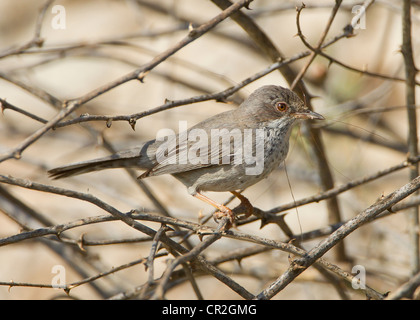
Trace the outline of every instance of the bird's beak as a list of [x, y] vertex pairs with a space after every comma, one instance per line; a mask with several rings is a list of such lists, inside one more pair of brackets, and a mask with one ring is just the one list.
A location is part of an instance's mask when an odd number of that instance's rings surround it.
[[296, 112], [292, 114], [295, 118], [300, 119], [305, 119], [303, 120], [310, 119], [321, 120], [325, 120], [325, 118], [320, 114], [310, 110], [306, 110], [301, 112]]

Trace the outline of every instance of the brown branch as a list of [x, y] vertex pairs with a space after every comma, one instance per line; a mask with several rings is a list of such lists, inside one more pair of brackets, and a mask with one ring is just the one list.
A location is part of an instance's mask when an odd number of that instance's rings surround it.
[[[408, 159], [418, 156], [417, 118], [415, 105], [416, 103], [416, 93], [415, 95], [416, 83], [415, 79], [417, 72], [416, 67], [414, 63], [412, 43], [411, 22], [411, 0], [403, 0], [402, 21], [402, 33], [403, 41], [401, 51], [403, 55], [405, 67], [406, 85], [406, 98], [408, 125]], [[410, 235], [411, 243], [411, 271], [413, 275], [418, 273], [420, 270], [420, 241], [419, 228], [420, 224], [419, 219], [419, 207], [413, 207], [409, 216]], [[419, 168], [418, 164], [416, 164], [410, 168], [409, 179], [413, 179], [419, 175]]]
[[[222, 236], [240, 240], [248, 241], [275, 248], [291, 253], [302, 256], [306, 256], [306, 252], [289, 243], [260, 238], [256, 236], [245, 234], [231, 230], [220, 233], [223, 223], [219, 225], [219, 230], [215, 230], [198, 224], [177, 219], [133, 211], [130, 215], [125, 215], [119, 212], [114, 208], [104, 203], [94, 196], [73, 191], [40, 184], [24, 180], [6, 177], [0, 175], [0, 182], [12, 184], [31, 189], [58, 194], [90, 202], [113, 214], [113, 217], [102, 216], [83, 219], [64, 225], [66, 226], [59, 225], [52, 227], [47, 230], [43, 228], [7, 238], [2, 240], [3, 245], [30, 238], [47, 234], [56, 234], [65, 230], [91, 223], [108, 221], [114, 219], [121, 219], [134, 228], [152, 236], [156, 237], [156, 232], [139, 223], [135, 223], [134, 219], [152, 221], [179, 226], [199, 232], [203, 235], [210, 235], [203, 243], [190, 251], [185, 250], [177, 244], [170, 240], [163, 234], [159, 238], [166, 244], [184, 253], [183, 258], [179, 258], [166, 273], [166, 279], [160, 286], [161, 289], [155, 294], [162, 294], [171, 274], [177, 265], [195, 259], [203, 269], [222, 281], [243, 297], [248, 299], [253, 296], [241, 286], [235, 283], [228, 277], [201, 257], [197, 255]], [[351, 281], [352, 276], [338, 268], [321, 259], [317, 262], [329, 270], [339, 275], [347, 274], [345, 281]], [[373, 291], [366, 291], [369, 296], [380, 297]], [[368, 288], [365, 290], [372, 290]]]
[[[29, 181], [30, 180], [19, 179], [8, 176], [0, 175], [0, 182], [30, 189], [64, 196], [74, 198], [91, 203], [111, 214], [115, 218], [122, 221], [129, 226], [136, 230], [137, 230], [154, 238], [156, 231], [138, 222], [129, 214], [124, 214], [112, 206], [104, 202], [98, 198], [92, 195], [61, 188], [46, 185]], [[251, 294], [241, 286], [222, 272], [213, 266], [201, 256], [193, 255], [194, 256], [187, 256], [195, 259], [195, 262], [200, 269], [207, 273], [212, 275], [227, 285], [236, 292], [246, 299], [250, 299], [253, 295]], [[183, 254], [189, 253], [190, 251], [176, 242], [162, 234], [161, 239], [162, 242], [173, 250]], [[133, 294], [137, 295], [140, 293], [135, 290]], [[168, 217], [160, 217], [156, 219], [168, 218]], [[195, 252], [200, 250], [196, 248]], [[220, 224], [220, 226], [224, 226], [224, 224]]]
[[[323, 33], [321, 35], [316, 47], [311, 53], [309, 57], [309, 61], [305, 65], [298, 74], [290, 86], [291, 90], [293, 90], [297, 84], [302, 80], [309, 67], [315, 59], [317, 55], [321, 49], [324, 43], [324, 41], [331, 27], [333, 21], [341, 5], [342, 0], [336, 0], [335, 4], [333, 8], [329, 19]], [[297, 15], [296, 19], [297, 23], [299, 38], [304, 38], [300, 29], [300, 16], [302, 11], [305, 6], [303, 3], [300, 8], [297, 9]]]
[[162, 276], [159, 284], [156, 289], [155, 293], [152, 297], [152, 299], [163, 299], [167, 284], [173, 272], [178, 265], [187, 263], [188, 262], [195, 258], [200, 254], [207, 248], [216, 241], [222, 237], [222, 231], [225, 230], [229, 222], [228, 218], [223, 218], [219, 224], [217, 230], [213, 234], [209, 236], [203, 241], [202, 241], [191, 250], [187, 253], [183, 255], [176, 258], [167, 268]]
[[[218, 101], [224, 101], [229, 97], [247, 85], [269, 74], [274, 71], [302, 58], [309, 54], [309, 52], [297, 54], [292, 57], [272, 64], [266, 68], [230, 87], [222, 91], [214, 93], [195, 96], [188, 98], [176, 100], [167, 100], [164, 104], [154, 108], [134, 114], [126, 115], [109, 116], [103, 115], [95, 115], [83, 114], [70, 120], [61, 121], [54, 126], [53, 129], [61, 128], [71, 125], [94, 121], [105, 121], [109, 127], [115, 121], [127, 121], [131, 126], [135, 125], [136, 121], [144, 117], [171, 109], [177, 107], [213, 100]], [[47, 123], [48, 121], [44, 119], [15, 106], [3, 99], [0, 99], [3, 110], [10, 109], [20, 113], [42, 123]], [[29, 88], [24, 88], [30, 91], [33, 90]]]
[[38, 288], [59, 289], [63, 289], [68, 295], [70, 292], [70, 290], [87, 283], [90, 283], [96, 280], [117, 272], [131, 267], [143, 263], [146, 259], [143, 258], [124, 264], [117, 267], [114, 267], [109, 270], [81, 280], [68, 284], [48, 284], [20, 282], [8, 281], [9, 282], [0, 281], [0, 286], [8, 286], [9, 290], [13, 287], [34, 287]]
[[156, 233], [153, 239], [151, 246], [149, 255], [145, 263], [145, 267], [146, 271], [149, 270], [148, 279], [145, 286], [143, 286], [142, 291], [140, 294], [140, 299], [144, 299], [144, 295], [150, 286], [153, 285], [154, 277], [154, 262], [160, 240], [162, 236], [168, 229], [166, 225], [162, 224], [158, 231]]
[[418, 274], [412, 276], [409, 281], [408, 281], [401, 286], [387, 297], [388, 300], [397, 300], [406, 298], [410, 299], [412, 298], [415, 291], [420, 285], [420, 273], [416, 273]]
[[43, 6], [40, 10], [40, 12], [38, 15], [35, 26], [35, 30], [34, 35], [31, 40], [24, 44], [16, 48], [11, 48], [0, 54], [0, 59], [10, 56], [15, 55], [21, 54], [32, 48], [37, 47], [41, 47], [45, 41], [41, 37], [41, 30], [45, 15], [48, 8], [54, 0], [48, 0]]
[[[241, 12], [238, 12], [230, 17], [241, 26], [266, 55], [273, 61], [283, 60], [284, 56], [275, 46], [269, 38], [249, 16]], [[328, 162], [320, 131], [312, 126], [308, 125], [312, 144], [311, 143], [313, 153], [317, 162], [319, 175], [320, 175], [322, 187], [325, 191], [334, 187], [334, 183], [331, 171], [328, 165]], [[340, 209], [336, 198], [332, 198], [327, 201], [327, 206], [331, 222], [339, 222], [341, 219]], [[308, 109], [313, 110], [310, 100], [311, 95], [306, 88], [303, 82], [299, 81], [296, 87], [296, 93], [306, 102]], [[294, 70], [288, 65], [278, 69], [290, 85], [296, 77]], [[222, 9], [226, 8], [230, 4], [230, 0], [211, 0]], [[342, 244], [338, 248], [339, 259], [345, 260], [344, 248]]]
[[240, 0], [235, 3], [212, 19], [198, 27], [189, 31], [188, 35], [172, 47], [154, 57], [151, 61], [145, 64], [141, 67], [127, 74], [120, 78], [98, 88], [86, 94], [79, 98], [71, 100], [65, 102], [61, 111], [41, 128], [27, 138], [11, 151], [3, 155], [0, 155], [0, 162], [13, 158], [20, 159], [22, 152], [40, 138], [58, 123], [77, 109], [82, 105], [114, 88], [132, 80], [139, 80], [141, 83], [148, 73], [158, 65], [193, 41], [197, 39], [213, 28], [218, 24], [242, 8], [248, 6], [252, 0]]
[[337, 230], [302, 257], [293, 261], [285, 273], [278, 278], [278, 279], [257, 295], [257, 299], [269, 299], [271, 298], [283, 289], [305, 270], [314, 263], [338, 243], [351, 233], [366, 223], [372, 220], [378, 215], [413, 193], [420, 189], [420, 178], [419, 176], [397, 190], [388, 195], [360, 213]]
[[[300, 206], [315, 202], [318, 202], [338, 195], [339, 194], [361, 185], [372, 181], [385, 176], [389, 174], [397, 171], [411, 166], [411, 162], [404, 161], [401, 163], [396, 165], [377, 172], [371, 175], [358, 179], [351, 181], [350, 182], [334, 188], [321, 193], [317, 195], [312, 196], [287, 204], [273, 208], [266, 211], [269, 213], [277, 213], [281, 212]], [[420, 156], [413, 159], [414, 163], [418, 163], [420, 160]]]

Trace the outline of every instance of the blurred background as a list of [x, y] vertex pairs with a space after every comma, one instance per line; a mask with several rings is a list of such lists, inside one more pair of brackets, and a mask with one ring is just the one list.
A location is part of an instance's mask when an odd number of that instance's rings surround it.
[[[48, 120], [58, 113], [59, 102], [80, 97], [140, 67], [187, 36], [190, 26], [198, 26], [219, 14], [221, 10], [209, 0], [125, 0], [53, 1], [45, 8], [46, 0], [1, 0], [0, 5], [0, 98], [32, 115]], [[311, 94], [314, 110], [326, 116], [321, 131], [329, 167], [336, 187], [400, 163], [406, 159], [408, 132], [404, 82], [367, 75], [364, 71], [402, 79], [405, 75], [402, 53], [402, 1], [382, 0], [370, 5], [366, 15], [357, 24], [352, 37], [343, 37], [324, 51], [354, 71], [319, 56], [311, 65], [303, 79]], [[57, 166], [107, 155], [111, 145], [116, 151], [134, 147], [140, 142], [154, 139], [160, 129], [166, 128], [178, 131], [179, 121], [186, 121], [191, 126], [217, 113], [234, 108], [255, 89], [267, 84], [289, 86], [280, 72], [274, 71], [241, 89], [225, 103], [212, 100], [173, 108], [138, 119], [134, 131], [127, 121], [92, 121], [51, 130], [25, 150], [19, 160], [9, 159], [0, 163], [0, 174], [64, 188], [93, 195], [124, 212], [141, 208], [159, 214], [165, 209], [172, 217], [198, 223], [199, 213], [210, 214], [212, 208], [188, 195], [184, 186], [170, 176], [154, 177], [143, 181], [155, 200], [124, 170], [109, 170], [56, 181], [49, 180], [46, 171]], [[136, 114], [162, 105], [168, 100], [185, 99], [202, 94], [222, 91], [269, 67], [273, 63], [240, 26], [229, 18], [182, 49], [148, 73], [143, 82], [131, 81], [102, 94], [80, 107], [69, 119], [83, 114], [112, 116]], [[63, 232], [73, 243], [53, 237], [39, 237], [0, 247], [0, 282], [51, 284], [57, 275], [65, 275], [64, 283], [72, 283], [148, 256], [152, 241], [123, 241], [146, 236], [120, 222], [113, 221], [86, 225]], [[332, 251], [325, 257], [350, 273], [354, 265], [362, 265], [366, 271], [366, 283], [381, 293], [394, 290], [411, 277], [409, 224], [405, 210], [362, 227], [345, 239], [346, 261], [338, 261]], [[78, 199], [1, 184], [0, 211], [0, 238], [6, 238], [24, 231], [108, 214], [99, 208]], [[265, 180], [247, 189], [244, 193], [255, 207], [266, 210], [322, 192], [316, 162], [308, 144], [312, 143], [302, 128], [295, 128], [286, 162], [287, 177], [283, 165]], [[50, 299], [54, 298], [103, 299], [133, 289], [147, 282], [148, 274], [142, 262], [72, 289], [68, 297], [59, 289], [22, 286], [16, 287], [0, 286], [0, 299]], [[296, 7], [302, 4], [298, 1], [254, 0], [250, 5], [251, 10], [241, 9], [254, 20], [286, 58], [294, 57], [308, 50], [297, 35]], [[238, 260], [229, 261], [218, 266], [227, 274], [251, 292], [257, 294], [284, 272], [289, 264], [288, 253], [276, 250], [270, 250]], [[408, 170], [402, 170], [350, 190], [337, 196], [342, 222], [350, 219], [380, 198], [399, 188], [409, 181]], [[341, 292], [316, 270], [311, 267], [277, 295], [274, 299], [365, 299], [359, 291], [348, 288]], [[41, 127], [42, 123], [20, 112], [6, 107], [0, 117], [0, 154], [6, 154]], [[330, 225], [325, 202], [321, 201], [288, 211], [285, 220], [296, 235]], [[307, 41], [315, 46], [325, 28], [335, 1], [307, 1], [300, 18], [302, 31]], [[356, 15], [361, 2], [344, 0], [326, 37], [326, 42], [339, 36]], [[211, 276], [196, 276], [205, 299], [241, 299], [239, 295]], [[244, 241], [220, 239], [203, 253], [210, 259], [255, 245]], [[287, 240], [286, 235], [273, 223], [260, 228], [261, 221], [237, 227], [242, 232], [277, 240]], [[197, 299], [188, 281], [180, 281], [165, 294], [168, 299]], [[165, 269], [170, 254], [154, 260], [156, 280]], [[418, 34], [420, 18], [418, 5], [413, 1], [412, 34]], [[40, 30], [41, 46], [32, 44], [42, 9], [45, 9]], [[297, 74], [308, 61], [304, 57], [289, 65]], [[228, 193], [208, 193], [214, 199], [224, 203], [229, 197]], [[414, 60], [418, 61], [420, 37], [413, 37]], [[98, 243], [80, 248], [73, 244], [82, 239]], [[314, 247], [321, 239], [303, 242], [305, 250]], [[143, 222], [157, 231], [161, 224]], [[198, 243], [198, 236], [192, 235], [191, 243]], [[122, 243], [100, 244], [111, 240]], [[39, 215], [27, 215], [32, 210]]]

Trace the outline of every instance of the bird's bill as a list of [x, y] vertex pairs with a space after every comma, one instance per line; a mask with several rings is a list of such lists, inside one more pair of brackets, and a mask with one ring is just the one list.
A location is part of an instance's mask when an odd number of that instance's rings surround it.
[[310, 119], [321, 120], [325, 120], [325, 118], [320, 114], [313, 111], [307, 110], [303, 112], [296, 112], [292, 114], [295, 118], [300, 119]]

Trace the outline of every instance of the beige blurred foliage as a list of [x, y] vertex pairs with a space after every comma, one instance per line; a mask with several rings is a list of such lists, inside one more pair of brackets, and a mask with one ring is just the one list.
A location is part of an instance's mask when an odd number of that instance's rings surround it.
[[[39, 88], [62, 100], [77, 98], [137, 68], [176, 43], [188, 33], [188, 22], [203, 23], [220, 13], [220, 9], [208, 0], [161, 0], [149, 2], [168, 10], [165, 14], [136, 0], [57, 1], [47, 9], [41, 31], [44, 46], [0, 59], [0, 73], [22, 82], [33, 88]], [[407, 122], [404, 106], [404, 83], [382, 79], [347, 70], [318, 56], [303, 78], [312, 94], [314, 109], [325, 116], [329, 125], [322, 133], [336, 186], [403, 162], [406, 156]], [[20, 160], [10, 159], [0, 164], [0, 173], [91, 194], [124, 212], [137, 208], [154, 208], [154, 204], [122, 169], [110, 170], [52, 182], [46, 174], [47, 170], [60, 165], [102, 156], [109, 153], [101, 146], [103, 137], [117, 149], [130, 148], [140, 142], [155, 138], [161, 128], [177, 130], [179, 121], [187, 121], [190, 126], [214, 114], [236, 107], [235, 103], [208, 101], [167, 110], [138, 120], [134, 132], [126, 121], [114, 121], [108, 129], [105, 120], [53, 129], [25, 150]], [[90, 101], [77, 110], [77, 115], [128, 115], [163, 105], [165, 99], [174, 100], [221, 91], [268, 67], [272, 63], [252, 43], [245, 32], [228, 18], [211, 31], [183, 48], [148, 74], [143, 82], [130, 81]], [[352, 262], [334, 262], [350, 273], [354, 264], [366, 267], [368, 284], [381, 293], [395, 290], [410, 277], [408, 226], [402, 211], [362, 227], [345, 239], [346, 251]], [[342, 39], [327, 49], [327, 53], [346, 64], [362, 70], [404, 78], [404, 67], [401, 52], [401, 1], [378, 1], [368, 10], [365, 29], [355, 29], [355, 37]], [[283, 167], [244, 193], [257, 208], [268, 209], [321, 192], [316, 169], [302, 132], [297, 128], [293, 135], [287, 165], [288, 181]], [[67, 284], [84, 278], [78, 272], [42, 241], [35, 239], [0, 247], [0, 281], [52, 284], [54, 266], [64, 266]], [[295, 6], [301, 2], [268, 0], [253, 0], [250, 14], [287, 58], [307, 50], [297, 35]], [[9, 192], [56, 224], [107, 214], [97, 207], [79, 200], [3, 184]], [[287, 253], [271, 250], [242, 260], [223, 263], [221, 269], [252, 293], [257, 293], [285, 271], [289, 262]], [[0, 5], [0, 53], [23, 44], [33, 37], [36, 21], [45, 0], [1, 0]], [[149, 178], [145, 182], [173, 217], [197, 222], [199, 212], [210, 213], [211, 208], [187, 194], [184, 186], [170, 176]], [[408, 182], [408, 170], [402, 170], [344, 193], [338, 197], [343, 220], [348, 220], [380, 198]], [[85, 271], [90, 275], [148, 256], [151, 241], [100, 246], [86, 246], [88, 260], [99, 269]], [[340, 299], [336, 290], [316, 269], [310, 268], [277, 295], [274, 299]], [[8, 152], [43, 125], [13, 110], [6, 109], [0, 117], [0, 154]], [[52, 106], [12, 83], [0, 78], [0, 98], [44, 119], [51, 119], [57, 112]], [[289, 210], [286, 221], [296, 235], [329, 225], [324, 201]], [[64, 232], [71, 238], [95, 240], [135, 238], [143, 235], [120, 222], [113, 221], [84, 226]], [[141, 263], [95, 281], [110, 296], [129, 290], [146, 282], [148, 274]], [[308, 1], [301, 17], [303, 34], [314, 45], [324, 29], [334, 1]], [[0, 299], [47, 299], [66, 296], [60, 289], [0, 286]], [[206, 299], [241, 299], [239, 295], [211, 276], [199, 276], [197, 281]], [[264, 84], [288, 85], [280, 73], [275, 71], [243, 88], [230, 100], [239, 101]], [[279, 240], [287, 239], [278, 226], [270, 224], [260, 229], [260, 221], [239, 227], [239, 231]], [[253, 244], [221, 238], [203, 253], [209, 259]], [[351, 10], [355, 2], [345, 0], [328, 34], [327, 40], [340, 33], [354, 15]], [[197, 299], [189, 282], [185, 281], [167, 292], [168, 299]], [[0, 215], [0, 239], [19, 233], [22, 227], [4, 214]], [[70, 296], [83, 299], [104, 299], [89, 283], [70, 290]], [[54, 5], [62, 5], [66, 11], [66, 29], [53, 29]], [[160, 277], [171, 255], [155, 259], [155, 277]], [[419, 33], [419, 8], [413, 7], [413, 34]], [[351, 299], [365, 299], [363, 295], [350, 288], [347, 293]], [[297, 73], [307, 60], [303, 59], [290, 65]], [[415, 58], [418, 62], [419, 37], [413, 37]], [[213, 198], [223, 203], [230, 195], [218, 192]], [[320, 239], [303, 243], [305, 249], [311, 249]], [[159, 223], [144, 223], [157, 231]], [[199, 243], [198, 237], [192, 235], [191, 243]], [[362, 110], [376, 110], [369, 113], [357, 113]], [[325, 257], [334, 261], [334, 253]], [[5, 207], [0, 200], [0, 213]]]

